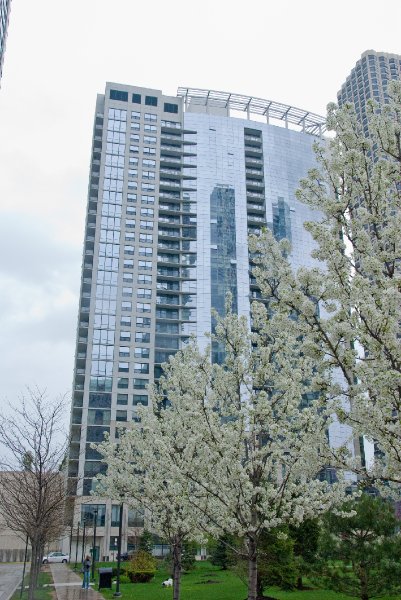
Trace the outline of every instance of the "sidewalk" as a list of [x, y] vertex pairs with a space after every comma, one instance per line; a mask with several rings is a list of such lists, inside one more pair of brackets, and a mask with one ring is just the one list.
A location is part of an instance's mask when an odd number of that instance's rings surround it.
[[82, 580], [80, 576], [69, 568], [66, 564], [56, 564], [52, 563], [50, 566], [56, 592], [57, 596], [57, 600], [104, 600], [103, 596], [97, 591], [93, 589], [86, 590], [82, 589]]

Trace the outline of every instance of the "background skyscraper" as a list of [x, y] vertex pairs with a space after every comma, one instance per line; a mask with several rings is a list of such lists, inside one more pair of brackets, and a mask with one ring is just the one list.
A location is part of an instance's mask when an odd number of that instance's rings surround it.
[[337, 95], [339, 107], [343, 105], [347, 102], [353, 103], [358, 117], [363, 126], [365, 133], [368, 133], [366, 108], [368, 99], [372, 99], [383, 105], [387, 100], [387, 87], [390, 80], [401, 80], [401, 56], [399, 55], [381, 52], [377, 52], [373, 50], [368, 50], [363, 53], [343, 85]]
[[0, 83], [1, 79], [4, 59], [5, 49], [6, 45], [7, 31], [9, 19], [11, 0], [0, 0]]
[[[205, 334], [212, 329], [211, 308], [223, 313], [226, 293], [231, 291], [236, 311], [250, 319], [250, 303], [261, 295], [252, 273], [252, 263], [248, 250], [248, 236], [269, 225], [278, 239], [286, 237], [293, 241], [292, 260], [294, 266], [311, 264], [312, 239], [303, 227], [304, 221], [316, 219], [316, 213], [295, 198], [299, 181], [315, 163], [312, 145], [324, 129], [324, 118], [306, 111], [275, 102], [211, 90], [180, 88], [176, 98], [155, 90], [111, 83], [97, 99], [94, 128], [81, 287], [71, 420], [71, 439], [68, 469], [71, 490], [83, 503], [79, 518], [92, 520], [96, 501], [100, 556], [108, 556], [112, 550], [117, 534], [119, 506], [99, 499], [90, 499], [94, 476], [105, 469], [98, 452], [90, 445], [102, 441], [105, 431], [115, 440], [120, 427], [137, 420], [137, 406], [149, 404], [147, 387], [160, 377], [162, 364], [195, 334], [202, 348], [209, 342]], [[141, 514], [126, 511], [124, 518], [124, 549], [133, 543], [135, 528], [143, 524]], [[340, 445], [350, 433], [339, 424], [334, 424], [330, 431], [332, 442]], [[212, 347], [213, 359], [219, 361], [220, 348]]]

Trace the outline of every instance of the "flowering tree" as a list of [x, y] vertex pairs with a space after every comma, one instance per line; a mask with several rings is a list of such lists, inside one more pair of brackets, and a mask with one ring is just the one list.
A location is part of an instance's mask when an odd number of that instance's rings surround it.
[[[315, 257], [323, 266], [311, 269], [301, 268], [295, 273], [287, 258], [291, 247], [286, 239], [277, 244], [270, 231], [250, 242], [258, 266], [254, 272], [263, 294], [270, 298], [272, 310], [285, 314], [292, 312], [299, 332], [322, 366], [341, 375], [331, 390], [338, 401], [332, 405], [341, 420], [350, 424], [356, 433], [369, 435], [379, 450], [374, 465], [368, 469], [370, 475], [401, 484], [401, 350], [400, 343], [401, 273], [400, 269], [401, 249], [401, 84], [389, 84], [390, 101], [379, 110], [374, 104], [370, 105], [369, 138], [365, 137], [351, 105], [340, 109], [330, 104], [328, 111], [328, 128], [335, 132], [335, 137], [323, 146], [316, 145], [317, 168], [309, 171], [309, 177], [301, 182], [298, 198], [321, 213], [318, 222], [305, 224], [316, 243]], [[344, 411], [344, 398], [348, 401], [349, 409]]]
[[215, 340], [224, 348], [225, 360], [223, 365], [210, 365], [208, 352], [201, 354], [194, 343], [174, 356], [165, 367], [165, 377], [160, 383], [172, 406], [164, 411], [173, 415], [176, 443], [172, 451], [186, 455], [180, 466], [180, 472], [174, 471], [174, 478], [185, 476], [192, 485], [188, 501], [205, 517], [204, 526], [225, 533], [234, 533], [245, 540], [243, 554], [248, 562], [248, 600], [257, 599], [257, 569], [258, 545], [262, 532], [290, 522], [297, 523], [326, 511], [334, 504], [341, 502], [344, 496], [345, 483], [330, 486], [318, 479], [318, 474], [325, 464], [328, 450], [326, 432], [328, 418], [321, 399], [325, 392], [325, 381], [308, 356], [303, 340], [297, 336], [297, 328], [283, 327], [287, 317], [269, 314], [263, 304], [255, 303], [253, 314], [254, 333], [250, 331], [247, 320], [230, 312], [228, 301], [226, 318], [217, 320]]
[[[191, 540], [200, 542], [204, 541], [202, 525], [204, 518], [203, 513], [199, 513], [189, 501], [193, 485], [183, 474], [188, 470], [194, 450], [180, 414], [172, 410], [160, 410], [164, 398], [154, 389], [152, 397], [154, 411], [144, 408], [140, 412], [141, 424], [123, 431], [118, 442], [106, 441], [96, 447], [103, 456], [108, 465], [107, 475], [98, 477], [99, 485], [96, 492], [125, 502], [133, 508], [144, 510], [151, 521], [151, 529], [168, 541], [172, 547], [173, 569], [173, 599], [179, 600], [182, 568], [182, 557], [184, 542]], [[204, 392], [201, 368], [191, 377], [191, 392], [195, 394]]]

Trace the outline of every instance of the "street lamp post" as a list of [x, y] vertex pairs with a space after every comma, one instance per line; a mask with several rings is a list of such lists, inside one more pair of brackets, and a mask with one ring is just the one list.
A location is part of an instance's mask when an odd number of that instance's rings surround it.
[[84, 561], [85, 555], [85, 545], [86, 539], [85, 541], [86, 523], [86, 514], [84, 519], [83, 526], [83, 531], [82, 544], [82, 548], [81, 563], [85, 562]]
[[95, 507], [94, 512], [94, 530], [93, 537], [92, 564], [92, 580], [94, 580], [95, 576], [95, 570], [96, 550], [96, 531], [97, 523], [98, 511], [98, 507]]
[[79, 540], [80, 526], [80, 522], [78, 522], [77, 527], [77, 533], [76, 548], [75, 557], [74, 572], [77, 568], [77, 562], [78, 554]]
[[119, 533], [118, 540], [117, 571], [116, 591], [113, 595], [116, 597], [121, 597], [120, 586], [120, 575], [121, 555], [121, 551], [122, 531], [123, 509], [123, 504], [122, 501], [120, 506], [119, 523]]

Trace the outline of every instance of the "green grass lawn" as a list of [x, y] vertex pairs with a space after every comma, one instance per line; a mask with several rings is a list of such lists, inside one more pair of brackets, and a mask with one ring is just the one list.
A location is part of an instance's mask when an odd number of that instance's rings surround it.
[[[182, 600], [245, 600], [247, 595], [246, 585], [234, 574], [230, 571], [221, 571], [206, 561], [196, 563], [196, 569], [182, 576], [182, 591], [181, 596]], [[172, 596], [172, 588], [162, 588], [161, 583], [169, 577], [168, 571], [158, 570], [154, 578], [150, 583], [142, 584], [121, 584], [120, 589], [123, 600], [170, 600]], [[285, 592], [275, 588], [266, 589], [264, 594], [282, 600], [349, 600], [349, 596], [331, 591], [318, 589], [299, 591]], [[101, 594], [106, 598], [112, 600], [115, 589], [115, 584], [112, 590], [102, 589]], [[384, 596], [382, 600], [401, 600], [401, 596]], [[100, 563], [95, 566], [116, 566], [116, 563]]]
[[[46, 585], [53, 583], [51, 572], [47, 569], [39, 573], [38, 583], [38, 587], [35, 592], [35, 600], [52, 600], [54, 592], [54, 588], [52, 586], [48, 587], [42, 587]], [[28, 589], [25, 587], [29, 585], [29, 572], [24, 579], [24, 588], [22, 596], [22, 600], [27, 600], [28, 596]], [[10, 600], [20, 600], [20, 590], [18, 587]]]

